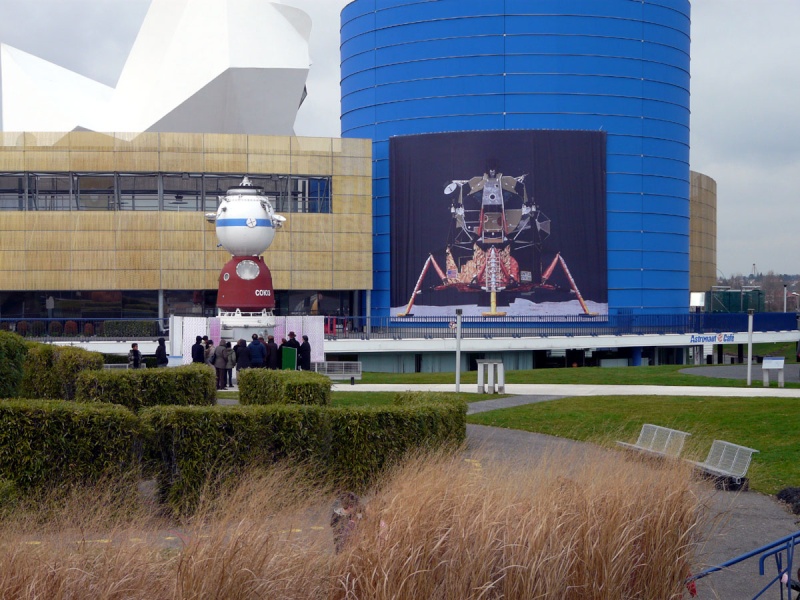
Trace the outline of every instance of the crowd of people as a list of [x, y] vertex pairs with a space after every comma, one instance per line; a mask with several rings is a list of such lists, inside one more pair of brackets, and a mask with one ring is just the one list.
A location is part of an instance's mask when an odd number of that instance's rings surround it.
[[252, 334], [252, 340], [249, 344], [242, 338], [233, 347], [229, 341], [215, 347], [212, 340], [207, 336], [197, 336], [191, 352], [193, 363], [208, 363], [216, 369], [218, 390], [223, 390], [233, 385], [233, 370], [236, 369], [237, 373], [247, 368], [265, 368], [275, 370], [284, 368], [283, 359], [285, 347], [296, 350], [296, 368], [300, 370], [311, 370], [311, 348], [306, 334], [302, 336], [302, 342], [297, 341], [295, 332], [290, 331], [287, 338], [282, 338], [279, 346], [271, 334], [265, 338], [256, 334]]

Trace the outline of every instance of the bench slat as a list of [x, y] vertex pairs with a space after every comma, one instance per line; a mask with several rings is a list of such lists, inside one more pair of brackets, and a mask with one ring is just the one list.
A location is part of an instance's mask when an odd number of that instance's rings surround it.
[[638, 438], [636, 444], [631, 444], [619, 441], [616, 443], [626, 448], [637, 450], [661, 456], [678, 457], [682, 449], [686, 438], [691, 434], [677, 430], [651, 424], [643, 424]]
[[733, 478], [738, 481], [745, 477], [752, 459], [752, 455], [760, 451], [721, 440], [715, 440], [704, 462], [689, 461], [696, 467], [713, 475]]

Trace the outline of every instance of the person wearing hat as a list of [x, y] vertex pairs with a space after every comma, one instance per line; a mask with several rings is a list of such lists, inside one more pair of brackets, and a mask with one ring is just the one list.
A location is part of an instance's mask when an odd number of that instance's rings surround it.
[[192, 346], [191, 350], [192, 360], [193, 363], [201, 363], [205, 362], [204, 352], [205, 348], [202, 342], [202, 336], [196, 336], [196, 343]]
[[300, 345], [298, 351], [298, 365], [301, 370], [306, 371], [311, 371], [311, 348], [306, 334], [302, 336], [303, 341]]

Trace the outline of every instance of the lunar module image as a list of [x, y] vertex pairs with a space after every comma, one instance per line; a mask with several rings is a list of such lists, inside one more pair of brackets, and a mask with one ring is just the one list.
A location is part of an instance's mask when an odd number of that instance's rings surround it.
[[[398, 316], [411, 316], [415, 300], [423, 291], [424, 280], [432, 266], [439, 281], [430, 289], [437, 291], [452, 289], [462, 292], [490, 293], [490, 310], [482, 316], [506, 316], [505, 312], [497, 312], [497, 295], [502, 292], [562, 291], [577, 299], [586, 315], [591, 314], [560, 252], [556, 255], [545, 270], [541, 261], [543, 243], [550, 234], [551, 222], [529, 195], [526, 183], [527, 175], [509, 176], [499, 172], [495, 161], [488, 161], [484, 175], [465, 180], [453, 180], [444, 187], [444, 194], [451, 202], [451, 221], [444, 258], [445, 269], [441, 268], [433, 254], [428, 256], [406, 307]], [[569, 282], [570, 289], [566, 290], [549, 281], [558, 265]], [[533, 264], [520, 264], [514, 256], [527, 249], [524, 254]]]
[[273, 313], [275, 302], [271, 273], [261, 255], [271, 244], [277, 231], [283, 224], [286, 218], [275, 213], [271, 204], [262, 187], [254, 186], [245, 176], [240, 184], [227, 190], [226, 195], [219, 197], [219, 205], [216, 213], [206, 213], [206, 219], [215, 224], [219, 244], [232, 254], [232, 258], [225, 264], [220, 272], [217, 305], [224, 338], [237, 339], [252, 331], [264, 332], [275, 325]]

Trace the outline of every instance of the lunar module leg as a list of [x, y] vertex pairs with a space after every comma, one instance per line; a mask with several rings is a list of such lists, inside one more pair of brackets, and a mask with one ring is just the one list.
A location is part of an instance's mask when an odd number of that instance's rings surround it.
[[420, 293], [420, 289], [423, 281], [432, 263], [442, 282], [446, 281], [446, 276], [434, 259], [433, 255], [430, 254], [424, 265], [421, 273], [415, 286], [410, 299], [404, 312], [396, 315], [402, 317], [411, 316], [411, 310], [415, 301], [416, 295]]
[[560, 264], [570, 284], [571, 288], [575, 293], [578, 300], [586, 315], [592, 315], [597, 314], [590, 312], [569, 270], [565, 261], [559, 252], [548, 268], [542, 276], [542, 284], [544, 284], [551, 276], [557, 264]]

